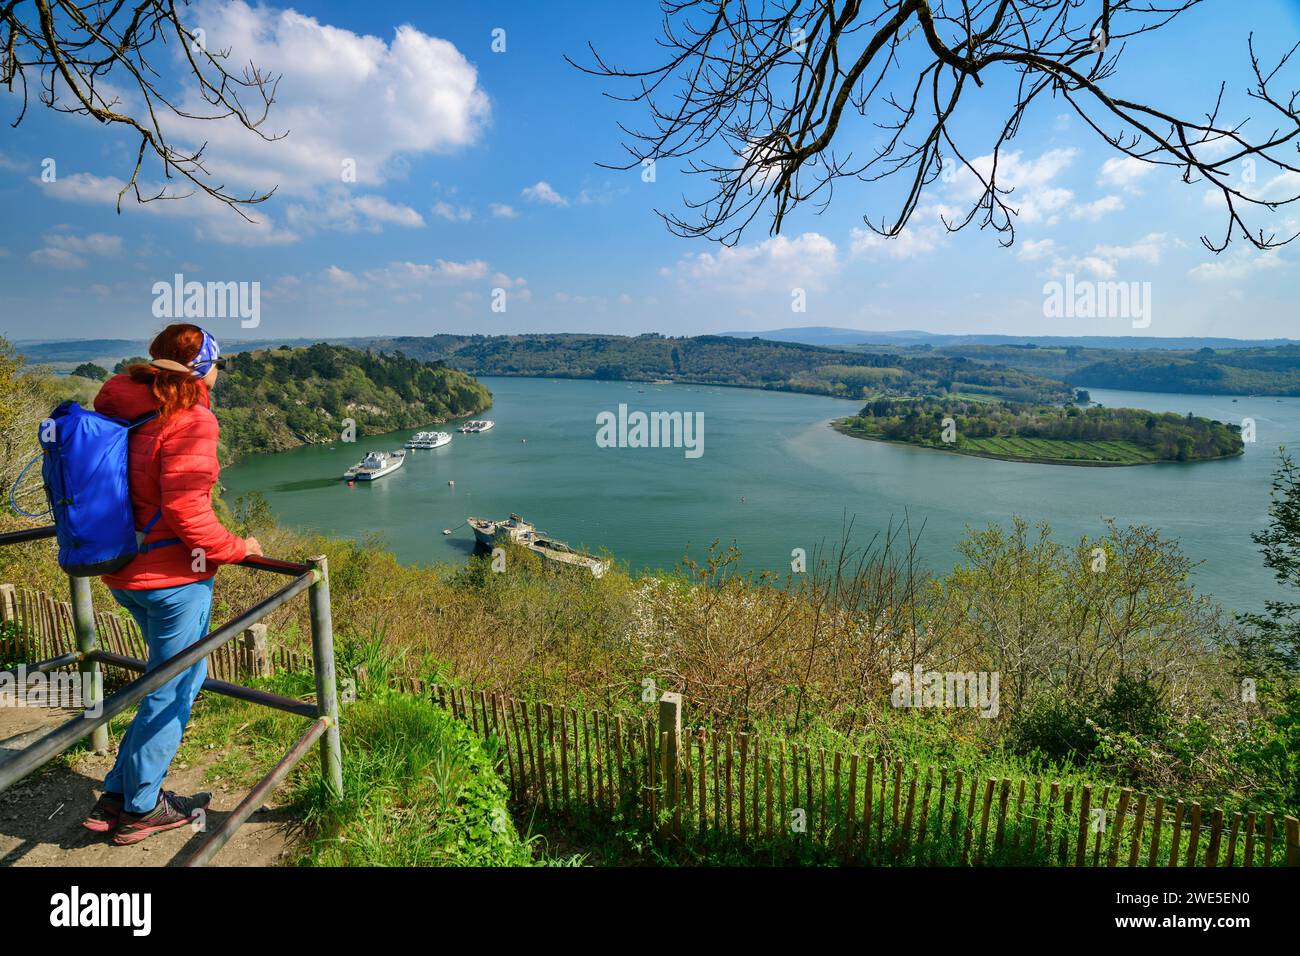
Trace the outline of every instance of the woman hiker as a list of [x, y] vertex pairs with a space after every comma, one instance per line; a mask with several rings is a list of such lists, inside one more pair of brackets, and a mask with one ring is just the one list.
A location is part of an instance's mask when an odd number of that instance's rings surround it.
[[[192, 324], [173, 324], [164, 329], [150, 345], [151, 362], [132, 366], [105, 382], [94, 401], [97, 412], [130, 421], [156, 411], [157, 417], [134, 428], [129, 438], [128, 473], [136, 527], [146, 532], [140, 552], [124, 569], [102, 577], [117, 602], [131, 613], [147, 643], [149, 671], [192, 645], [207, 633], [216, 567], [263, 553], [256, 539], [234, 535], [221, 525], [212, 508], [211, 493], [218, 476], [218, 422], [210, 407], [209, 394], [223, 365], [217, 343], [208, 332]], [[178, 748], [196, 696], [206, 676], [206, 662], [202, 660], [143, 698], [120, 744], [115, 764], [104, 780], [103, 793], [83, 825], [94, 832], [113, 833], [114, 844], [134, 844], [156, 833], [190, 823], [210, 802], [210, 793], [182, 796], [160, 788]]]

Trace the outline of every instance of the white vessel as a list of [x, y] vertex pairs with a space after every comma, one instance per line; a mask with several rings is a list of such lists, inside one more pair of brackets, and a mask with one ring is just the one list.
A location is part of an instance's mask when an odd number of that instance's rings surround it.
[[490, 420], [476, 420], [466, 422], [457, 429], [462, 433], [478, 433], [486, 431], [494, 427], [495, 422]]
[[344, 472], [343, 477], [348, 480], [373, 480], [391, 473], [401, 467], [404, 462], [406, 453], [403, 449], [390, 452], [380, 451], [371, 451], [364, 457], [360, 463], [349, 468]]
[[418, 432], [406, 442], [406, 449], [430, 449], [440, 447], [449, 443], [453, 439], [449, 432], [434, 431], [432, 432]]

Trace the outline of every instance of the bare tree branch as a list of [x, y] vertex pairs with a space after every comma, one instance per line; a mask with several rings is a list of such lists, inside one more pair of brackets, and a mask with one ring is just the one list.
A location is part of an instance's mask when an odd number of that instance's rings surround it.
[[[199, 192], [229, 206], [245, 219], [252, 221], [242, 208], [266, 201], [276, 190], [236, 195], [223, 184], [214, 183], [204, 160], [205, 143], [196, 149], [176, 148], [163, 127], [170, 121], [234, 121], [266, 141], [281, 138], [260, 129], [274, 101], [278, 78], [248, 64], [235, 73], [228, 68], [230, 50], [208, 51], [202, 31], [184, 23], [176, 0], [143, 0], [131, 6], [124, 0], [99, 0], [77, 3], [67, 0], [0, 0], [0, 81], [12, 92], [18, 83], [23, 101], [12, 126], [18, 126], [26, 116], [29, 99], [29, 73], [43, 105], [56, 111], [91, 117], [102, 124], [124, 126], [139, 135], [139, 145], [131, 174], [118, 194], [117, 210], [128, 191], [141, 203], [180, 198]], [[175, 43], [181, 55], [187, 78], [196, 86], [203, 109], [184, 108], [162, 84], [164, 75], [149, 57]], [[151, 154], [161, 161], [165, 178], [181, 177], [195, 188], [188, 193], [175, 193], [168, 186], [142, 193], [140, 175], [146, 157]], [[133, 111], [122, 106], [114, 84], [121, 84], [140, 96], [141, 105]], [[246, 106], [243, 98], [248, 97], [257, 105]], [[180, 0], [181, 9], [189, 6], [189, 0]]]
[[[930, 184], [952, 163], [972, 175], [980, 193], [963, 215], [942, 221], [953, 232], [975, 222], [998, 233], [1004, 246], [1015, 240], [1015, 187], [999, 182], [1001, 155], [1037, 99], [1060, 99], [1115, 151], [1145, 163], [1177, 167], [1186, 183], [1203, 182], [1223, 197], [1228, 218], [1221, 239], [1201, 238], [1216, 253], [1239, 235], [1261, 250], [1295, 240], [1247, 224], [1250, 212], [1269, 213], [1300, 200], [1300, 194], [1270, 197], [1251, 187], [1265, 175], [1299, 171], [1300, 115], [1294, 88], [1281, 96], [1271, 89], [1297, 49], [1293, 46], [1265, 71], [1252, 36], [1246, 39], [1254, 83], [1245, 93], [1266, 107], [1265, 121], [1278, 124], [1264, 136], [1247, 137], [1248, 116], [1230, 123], [1220, 119], [1224, 85], [1211, 111], [1194, 119], [1107, 92], [1126, 44], [1162, 28], [1204, 0], [839, 0], [661, 0], [663, 63], [643, 70], [613, 66], [589, 44], [592, 62], [577, 69], [635, 89], [613, 98], [642, 106], [650, 120], [643, 130], [622, 126], [629, 161], [608, 168], [628, 169], [648, 161], [676, 160], [711, 184], [703, 200], [683, 197], [684, 212], [658, 212], [674, 233], [734, 244], [759, 215], [770, 216], [769, 234], [779, 234], [788, 214], [807, 201], [824, 208], [840, 178], [872, 183], [898, 178], [902, 185], [895, 212], [865, 224], [880, 235], [896, 236], [905, 228]], [[971, 84], [981, 89], [981, 109], [993, 109], [991, 97], [1002, 96], [1006, 103], [991, 146], [967, 150], [957, 142], [954, 117]], [[867, 156], [834, 149], [846, 141], [844, 123], [855, 114], [884, 135]], [[1255, 176], [1233, 176], [1249, 163]]]

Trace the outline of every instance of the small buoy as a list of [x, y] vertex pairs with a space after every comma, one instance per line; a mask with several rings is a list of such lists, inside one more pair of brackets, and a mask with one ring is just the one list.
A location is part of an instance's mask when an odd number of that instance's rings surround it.
[[526, 443], [526, 438], [521, 438], [521, 443]]
[[347, 482], [347, 486], [351, 488], [352, 487], [354, 486], [354, 481], [350, 479]]
[[454, 480], [450, 480], [449, 479], [448, 484], [451, 488], [455, 486], [455, 484]]

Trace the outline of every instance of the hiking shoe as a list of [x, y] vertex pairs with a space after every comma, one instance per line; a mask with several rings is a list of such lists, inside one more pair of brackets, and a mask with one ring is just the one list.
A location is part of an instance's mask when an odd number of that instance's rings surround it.
[[211, 794], [204, 792], [187, 797], [163, 790], [160, 794], [158, 803], [155, 808], [147, 813], [139, 815], [124, 811], [121, 816], [120, 823], [112, 842], [117, 845], [127, 845], [139, 842], [157, 833], [187, 825], [210, 803]]
[[124, 810], [124, 796], [119, 793], [104, 792], [98, 799], [91, 811], [82, 824], [88, 830], [99, 833], [106, 833], [118, 826], [122, 814]]

